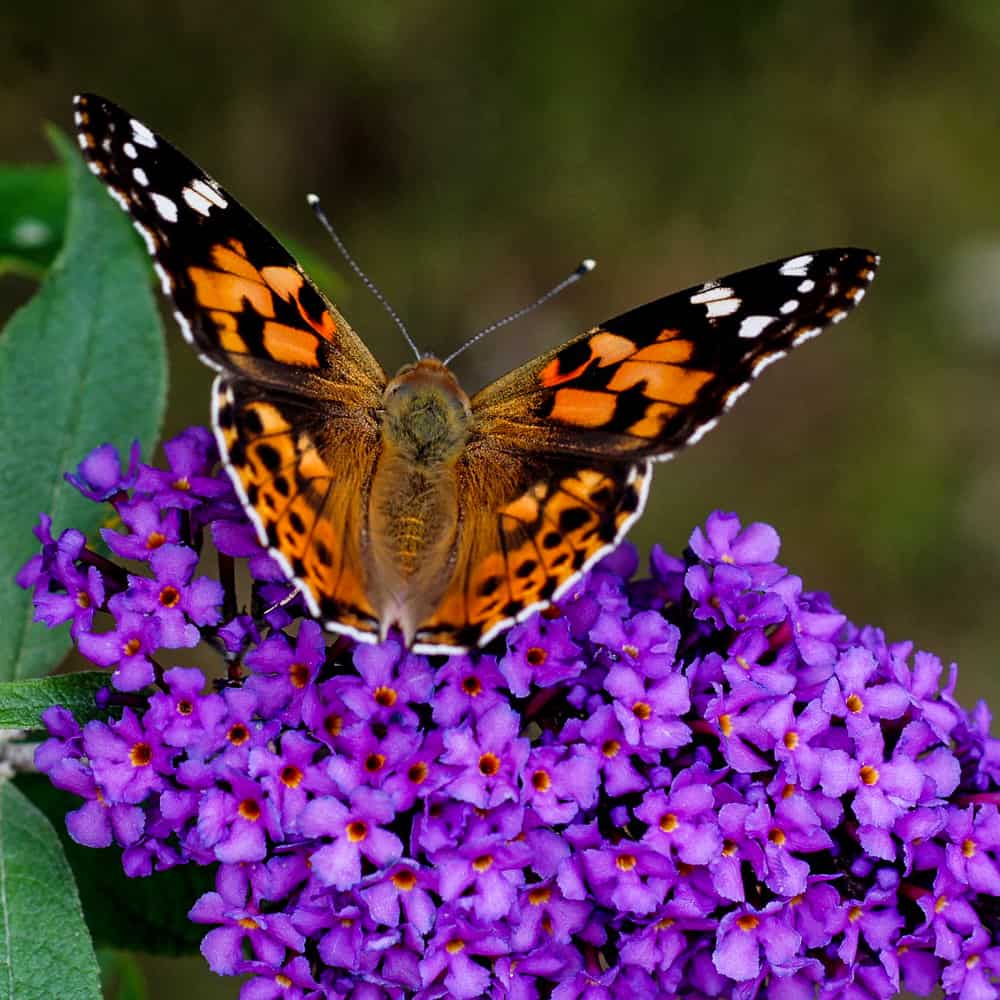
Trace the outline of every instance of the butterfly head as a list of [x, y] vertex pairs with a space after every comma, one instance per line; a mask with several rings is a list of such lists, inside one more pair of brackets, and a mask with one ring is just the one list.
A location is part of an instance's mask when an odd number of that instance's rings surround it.
[[469, 399], [449, 369], [435, 357], [425, 357], [417, 362], [405, 365], [387, 385], [383, 398], [383, 426], [386, 437], [410, 459], [424, 465], [447, 463], [457, 457], [467, 438], [471, 412]]

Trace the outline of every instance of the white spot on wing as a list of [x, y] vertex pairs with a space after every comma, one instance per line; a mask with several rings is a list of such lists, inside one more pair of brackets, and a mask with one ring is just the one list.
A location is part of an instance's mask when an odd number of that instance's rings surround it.
[[156, 148], [157, 142], [155, 137], [151, 130], [142, 123], [135, 119], [131, 119], [130, 124], [134, 141], [140, 145], [150, 148]]
[[123, 151], [128, 158], [135, 159], [138, 157], [138, 153], [132, 142], [125, 142], [123, 145]]
[[183, 201], [193, 210], [206, 217], [209, 216], [212, 203], [200, 194], [189, 187], [185, 187], [182, 192]]
[[713, 285], [709, 286], [691, 296], [689, 301], [693, 304], [705, 304], [712, 301], [731, 298], [733, 295], [733, 290], [725, 286]]
[[818, 327], [811, 327], [813, 328], [808, 328], [797, 334], [793, 341], [793, 346], [797, 346], [806, 341], [814, 338], [820, 335], [822, 328]]
[[150, 255], [154, 256], [157, 248], [155, 240], [151, 231], [144, 225], [137, 221], [133, 221], [133, 227], [141, 236], [145, 244]]
[[735, 297], [732, 288], [716, 285], [707, 288], [691, 296], [689, 301], [694, 305], [704, 305], [709, 319], [729, 315], [736, 312], [742, 304], [742, 299]]
[[799, 306], [799, 301], [795, 299], [791, 299], [782, 304], [780, 311], [783, 315], [787, 315], [795, 311]]
[[782, 264], [779, 270], [782, 275], [800, 277], [806, 277], [808, 273], [808, 268], [815, 258], [810, 254], [805, 254], [789, 259]]
[[173, 283], [169, 275], [158, 261], [154, 261], [154, 270], [160, 280], [163, 293], [169, 295], [172, 293]]
[[714, 418], [699, 426], [691, 435], [685, 443], [686, 445], [691, 446], [699, 442], [703, 437], [717, 426], [718, 422], [718, 418]]
[[74, 110], [74, 120], [75, 124], [79, 127], [84, 124], [84, 116], [82, 112], [78, 110]]
[[157, 193], [152, 193], [151, 198], [157, 211], [162, 218], [169, 222], [176, 222], [178, 213], [177, 206], [172, 200], [161, 194]]
[[218, 191], [202, 178], [196, 178], [190, 185], [191, 189], [215, 205], [220, 208], [226, 208], [228, 204], [226, 200]]
[[77, 133], [77, 140], [79, 145], [82, 150], [86, 150], [90, 148], [91, 142], [90, 137], [83, 133]]
[[750, 383], [748, 382], [737, 386], [730, 390], [726, 397], [725, 408], [728, 411], [736, 402], [740, 398], [750, 389]]
[[806, 278], [797, 286], [797, 291], [802, 294], [805, 294], [812, 291], [815, 287], [815, 283], [812, 279]]
[[118, 203], [123, 210], [128, 211], [130, 210], [130, 204], [128, 200], [122, 192], [115, 188], [108, 186], [107, 189], [112, 198]]
[[739, 337], [751, 339], [757, 337], [769, 325], [776, 321], [776, 317], [761, 315], [753, 315], [745, 317], [740, 325], [739, 332]]
[[177, 322], [186, 341], [192, 344], [195, 343], [192, 329], [186, 317], [179, 311], [175, 310], [173, 314]]
[[862, 288], [857, 288], [854, 292], [852, 296], [853, 301], [857, 304], [863, 299], [866, 293], [866, 289]]
[[141, 186], [149, 186], [149, 180], [144, 170], [140, 167], [134, 167], [132, 173], [134, 178]]
[[752, 369], [752, 373], [754, 377], [758, 376], [763, 370], [772, 364], [786, 356], [786, 352], [779, 351], [762, 357]]

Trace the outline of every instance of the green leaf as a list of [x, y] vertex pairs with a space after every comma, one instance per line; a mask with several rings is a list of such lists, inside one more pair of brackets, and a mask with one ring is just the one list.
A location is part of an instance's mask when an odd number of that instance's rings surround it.
[[39, 547], [30, 530], [43, 510], [52, 514], [55, 530], [73, 526], [93, 536], [108, 510], [81, 497], [63, 481], [63, 471], [72, 470], [95, 446], [110, 440], [125, 455], [132, 440], [139, 439], [149, 454], [165, 411], [166, 361], [160, 320], [147, 277], [147, 259], [127, 220], [64, 137], [54, 130], [50, 136], [69, 173], [71, 197], [65, 244], [34, 298], [11, 318], [0, 341], [0, 538], [0, 622], [0, 680], [38, 676], [57, 664], [69, 647], [68, 626], [52, 631], [31, 621], [33, 611], [28, 594], [12, 583], [17, 570]]
[[121, 868], [121, 848], [91, 849], [72, 842], [65, 830], [65, 813], [80, 806], [81, 799], [53, 787], [41, 774], [21, 774], [16, 780], [17, 785], [49, 819], [62, 840], [66, 856], [75, 875], [87, 923], [96, 946], [173, 956], [196, 953], [206, 928], [192, 923], [186, 916], [190, 908], [203, 893], [214, 889], [214, 866], [208, 868], [191, 865], [181, 866], [143, 878], [127, 878]]
[[147, 1000], [148, 996], [146, 980], [141, 967], [135, 958], [129, 954], [109, 949], [101, 949], [98, 953], [98, 958], [105, 1000]]
[[0, 1000], [48, 1000], [54, 996], [65, 1000], [101, 1000], [98, 969], [71, 870], [55, 832], [43, 814], [9, 781], [0, 786], [0, 925], [4, 930], [0, 978]]
[[40, 715], [43, 711], [53, 705], [61, 705], [69, 709], [81, 724], [92, 719], [107, 717], [107, 711], [99, 711], [95, 703], [95, 695], [100, 689], [109, 686], [110, 674], [106, 671], [90, 671], [42, 678], [0, 683], [0, 729], [41, 729]]
[[68, 192], [67, 170], [62, 165], [39, 165], [25, 166], [1, 165], [0, 170], [0, 275], [11, 272], [34, 277], [40, 276], [53, 262], [64, 238]]

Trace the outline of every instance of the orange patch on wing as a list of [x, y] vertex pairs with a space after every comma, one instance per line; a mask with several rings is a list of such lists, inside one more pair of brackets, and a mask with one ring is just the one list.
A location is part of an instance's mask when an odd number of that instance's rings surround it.
[[290, 301], [291, 297], [301, 288], [304, 280], [302, 276], [296, 269], [286, 266], [268, 266], [260, 269], [260, 274], [264, 281], [285, 301]]
[[651, 399], [683, 405], [694, 399], [700, 389], [713, 377], [711, 373], [696, 369], [687, 369], [672, 365], [663, 365], [629, 361], [621, 364], [609, 384], [609, 389], [620, 393], [644, 382], [644, 391]]
[[657, 437], [662, 433], [665, 422], [668, 418], [677, 412], [677, 408], [667, 403], [653, 402], [647, 404], [644, 416], [626, 429], [628, 434], [651, 439]]
[[326, 340], [332, 342], [337, 332], [337, 327], [335, 321], [328, 311], [324, 310], [320, 316], [318, 321], [306, 313], [298, 299], [296, 299], [299, 311], [303, 318], [317, 334]]
[[216, 309], [236, 313], [242, 311], [244, 300], [248, 301], [253, 309], [265, 317], [274, 317], [273, 298], [266, 287], [258, 282], [226, 272], [215, 271], [197, 267], [191, 267], [188, 273], [195, 287], [196, 296], [200, 305], [207, 309]]
[[675, 339], [663, 341], [658, 341], [638, 351], [630, 360], [636, 362], [642, 361], [656, 363], [676, 364], [683, 363], [689, 360], [693, 351], [693, 346], [690, 341]]
[[260, 272], [242, 255], [236, 252], [228, 246], [216, 245], [212, 250], [212, 261], [219, 269], [257, 282], [261, 280]]
[[635, 353], [637, 345], [630, 339], [604, 331], [600, 331], [591, 338], [589, 343], [592, 353], [598, 360], [598, 366], [602, 367], [622, 361]]
[[261, 422], [262, 428], [260, 436], [276, 434], [290, 430], [290, 425], [277, 408], [271, 404], [259, 401], [246, 405], [246, 411], [255, 413]]
[[593, 359], [592, 355], [572, 370], [564, 373], [560, 372], [560, 360], [558, 356], [552, 359], [539, 374], [539, 382], [546, 387], [553, 387], [574, 379], [583, 373], [591, 363]]
[[239, 332], [237, 323], [233, 314], [213, 309], [209, 314], [216, 326], [217, 334], [220, 346], [228, 352], [238, 354], [245, 354], [249, 352], [245, 341]]
[[269, 355], [278, 361], [288, 364], [295, 364], [315, 368], [319, 366], [317, 351], [318, 344], [315, 337], [303, 330], [275, 322], [270, 320], [263, 325], [263, 344]]
[[616, 397], [610, 393], [569, 388], [557, 390], [550, 416], [554, 420], [574, 426], [583, 427], [602, 427], [610, 422], [615, 411]]
[[523, 522], [532, 523], [537, 519], [539, 507], [537, 501], [529, 495], [523, 495], [504, 507], [500, 512]]

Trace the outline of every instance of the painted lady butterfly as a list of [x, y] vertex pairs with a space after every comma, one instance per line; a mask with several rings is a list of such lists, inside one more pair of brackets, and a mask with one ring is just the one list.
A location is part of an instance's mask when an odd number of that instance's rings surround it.
[[389, 379], [358, 336], [272, 235], [198, 167], [127, 112], [98, 96], [78, 96], [75, 115], [83, 156], [143, 236], [184, 335], [219, 374], [214, 385], [213, 424], [226, 467], [260, 538], [304, 596], [311, 613], [330, 629], [374, 642], [396, 626], [415, 651], [449, 653], [484, 644], [515, 622], [554, 600], [621, 539], [643, 509], [654, 461], [666, 459], [710, 430], [764, 368], [845, 315], [860, 301], [875, 273], [878, 257], [864, 249], [825, 249], [769, 263], [662, 298], [609, 320], [507, 374], [469, 399], [442, 361], [424, 356]]

